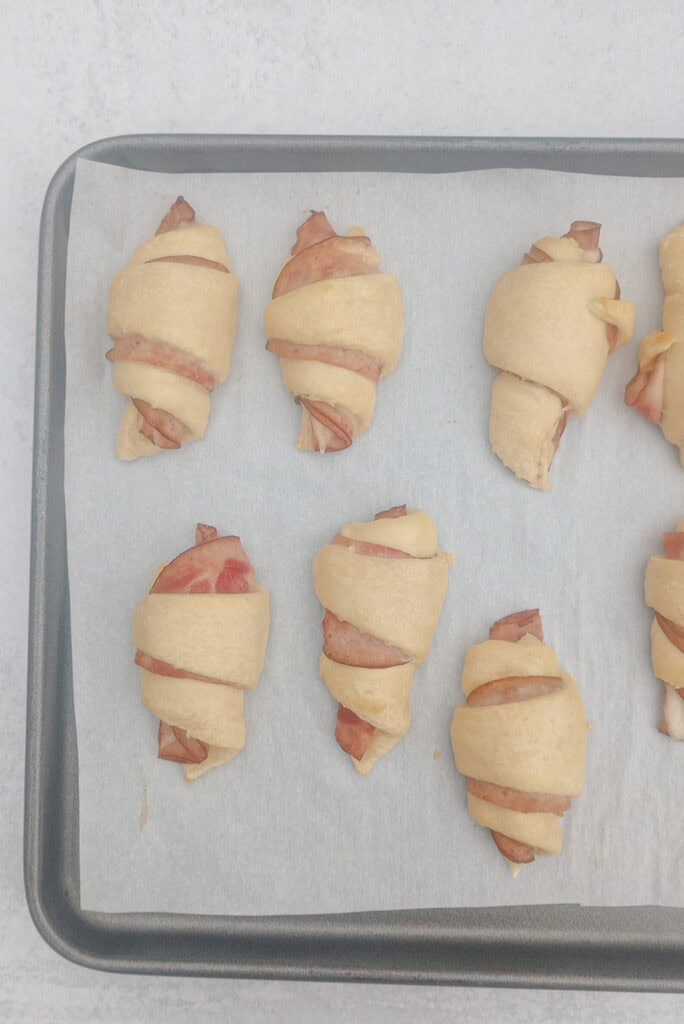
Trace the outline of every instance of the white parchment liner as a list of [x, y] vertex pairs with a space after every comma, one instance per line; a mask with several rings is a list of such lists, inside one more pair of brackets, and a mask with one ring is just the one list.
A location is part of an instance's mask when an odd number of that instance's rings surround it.
[[[662, 294], [657, 263], [658, 240], [684, 218], [684, 180], [638, 179], [508, 170], [447, 175], [349, 174], [160, 175], [81, 161], [78, 167], [71, 214], [66, 321], [67, 374], [66, 487], [74, 678], [80, 772], [81, 903], [91, 910], [251, 914], [545, 903], [684, 906], [684, 747], [657, 734], [661, 693], [649, 666], [649, 612], [642, 601], [643, 574], [650, 554], [662, 551], [660, 534], [684, 516], [684, 471], [660, 433], [623, 404], [623, 388], [635, 370], [637, 340], [660, 325]], [[574, 218], [601, 221], [604, 258], [616, 267], [624, 297], [639, 303], [636, 341], [612, 356], [599, 394], [585, 418], [570, 422], [552, 470], [553, 491], [543, 495], [518, 482], [488, 450], [487, 427], [493, 372], [481, 355], [482, 316], [491, 287], [538, 236], [563, 233]], [[579, 682], [592, 723], [586, 789], [565, 820], [565, 849], [560, 857], [539, 859], [514, 881], [490, 838], [466, 813], [465, 782], [455, 771], [448, 735], [465, 649], [486, 637], [492, 619], [535, 605], [541, 607], [547, 638]], [[318, 676], [321, 612], [312, 589], [311, 559], [342, 525], [403, 501], [427, 510], [439, 524], [441, 544], [458, 556], [438, 635], [427, 665], [415, 677], [412, 727], [406, 739], [364, 779], [334, 742], [336, 707]], [[106, 331], [108, 283], [181, 192], [196, 207], [198, 218], [221, 227], [243, 287], [232, 378], [215, 392], [207, 437], [183, 450], [129, 464], [118, 462], [113, 452], [124, 399], [113, 389]], [[192, 544], [197, 520], [240, 535], [262, 581], [271, 589], [273, 612], [270, 648], [260, 687], [247, 698], [248, 747], [233, 763], [188, 787], [179, 766], [156, 760], [156, 721], [141, 707], [131, 632], [132, 611], [161, 564]], [[373, 429], [345, 453], [318, 457], [295, 450], [299, 411], [281, 384], [278, 360], [264, 350], [263, 311], [299, 224], [310, 209], [324, 209], [339, 232], [363, 225], [406, 291], [406, 351], [397, 373], [381, 383]]]

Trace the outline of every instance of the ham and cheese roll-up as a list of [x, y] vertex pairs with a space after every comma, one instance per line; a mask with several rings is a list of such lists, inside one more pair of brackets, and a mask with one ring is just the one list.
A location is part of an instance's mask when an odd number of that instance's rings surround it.
[[283, 382], [303, 410], [297, 448], [310, 451], [331, 452], [346, 449], [370, 427], [374, 414], [378, 381], [396, 370], [403, 349], [404, 315], [402, 292], [396, 276], [378, 271], [382, 258], [361, 228], [352, 228], [347, 236], [338, 236], [322, 212], [316, 212], [297, 230], [297, 241], [277, 280], [264, 318], [268, 349], [280, 357]]
[[568, 673], [560, 668], [555, 650], [543, 643], [542, 625], [538, 610], [516, 613], [493, 624], [489, 640], [468, 649], [461, 683], [468, 702], [455, 710], [451, 727], [451, 737], [457, 768], [468, 779], [468, 809], [473, 819], [490, 830], [497, 846], [516, 875], [522, 864], [533, 861], [537, 854], [560, 854], [563, 837], [560, 819], [583, 789], [588, 726], [578, 686]]
[[684, 740], [684, 521], [678, 523], [675, 532], [663, 534], [665, 555], [652, 557], [648, 563], [645, 582], [645, 602], [655, 613], [651, 631], [651, 649], [654, 674], [664, 683], [664, 700], [660, 731], [676, 740]]
[[245, 746], [246, 734], [244, 711], [245, 692], [257, 686], [265, 659], [270, 623], [269, 591], [255, 580], [255, 572], [237, 536], [219, 537], [215, 528], [198, 524], [195, 547], [185, 551], [160, 571], [148, 595], [138, 604], [134, 616], [134, 639], [137, 647], [136, 662], [142, 669], [142, 699], [146, 707], [161, 720], [158, 735], [159, 757], [184, 764], [186, 780], [191, 782], [211, 769], [232, 760]]
[[452, 556], [438, 548], [437, 526], [426, 513], [401, 506], [379, 513], [372, 522], [349, 524], [318, 554], [314, 563], [315, 592], [326, 611], [323, 622], [324, 646], [320, 664], [321, 676], [338, 705], [336, 738], [362, 776], [371, 771], [378, 759], [391, 750], [408, 731], [411, 717], [410, 696], [415, 669], [427, 659], [445, 599]]
[[109, 298], [108, 332], [116, 344], [106, 355], [114, 364], [114, 382], [118, 391], [129, 397], [119, 433], [116, 455], [124, 461], [158, 453], [204, 437], [210, 412], [211, 394], [217, 384], [228, 379], [236, 330], [239, 280], [231, 271], [224, 240], [218, 228], [196, 222], [193, 208], [179, 196], [154, 236], [136, 250], [128, 267], [114, 275]]
[[660, 265], [665, 295], [663, 314], [663, 330], [649, 334], [642, 340], [639, 350], [639, 367], [637, 373], [627, 386], [625, 393], [625, 403], [635, 408], [651, 422], [659, 425], [666, 439], [679, 448], [680, 462], [684, 466], [684, 224], [663, 239], [660, 246]]
[[536, 489], [549, 490], [548, 472], [569, 416], [581, 416], [587, 410], [599, 386], [609, 354], [632, 336], [635, 314], [634, 304], [621, 300], [614, 269], [603, 262], [599, 242], [600, 224], [578, 221], [563, 238], [545, 237], [534, 244], [518, 268], [504, 274], [493, 290], [486, 313], [484, 331], [484, 352], [489, 363], [501, 371], [493, 386], [490, 422], [490, 442], [494, 452], [515, 475]]

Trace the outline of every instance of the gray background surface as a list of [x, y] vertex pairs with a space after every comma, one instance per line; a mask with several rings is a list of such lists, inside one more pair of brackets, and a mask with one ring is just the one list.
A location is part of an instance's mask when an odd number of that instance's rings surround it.
[[3, 821], [0, 891], [4, 927], [0, 939], [0, 1020], [9, 1022], [154, 1021], [224, 1021], [415, 1020], [613, 1021], [679, 1021], [684, 1014], [683, 996], [294, 984], [105, 976], [65, 963], [44, 944], [32, 926], [25, 906], [21, 871], [23, 756], [35, 286], [40, 203], [52, 172], [75, 148], [98, 137], [134, 132], [211, 132], [631, 136], [682, 136], [684, 132], [684, 20], [676, 0], [605, 2], [499, 2], [463, 3], [377, 0], [373, 3], [211, 2], [108, 0], [88, 4], [11, 0], [5, 5], [0, 47], [0, 118], [5, 132], [0, 177], [0, 209], [5, 239], [0, 262], [4, 424], [0, 446], [4, 527], [0, 629], [0, 672], [4, 683], [5, 765], [0, 790]]

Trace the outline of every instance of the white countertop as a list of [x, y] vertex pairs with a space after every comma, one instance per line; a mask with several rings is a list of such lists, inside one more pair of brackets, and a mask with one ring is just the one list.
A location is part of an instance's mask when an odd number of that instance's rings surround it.
[[684, 25], [680, 0], [531, 0], [455, 3], [451, 0], [350, 0], [315, 4], [288, 0], [199, 0], [191, 5], [180, 0], [5, 1], [0, 38], [0, 108], [3, 136], [0, 187], [6, 241], [0, 254], [4, 419], [0, 448], [4, 493], [5, 542], [1, 550], [0, 674], [4, 682], [5, 769], [0, 787], [4, 831], [0, 867], [0, 971], [0, 1019], [4, 1022], [77, 1022], [220, 1021], [334, 1021], [485, 1020], [548, 1021], [680, 1021], [684, 1016], [684, 996], [152, 978], [106, 975], [69, 964], [51, 950], [34, 930], [25, 904], [22, 874], [22, 809], [36, 269], [41, 202], [52, 173], [71, 152], [96, 138], [120, 134], [162, 132], [680, 137], [684, 136]]

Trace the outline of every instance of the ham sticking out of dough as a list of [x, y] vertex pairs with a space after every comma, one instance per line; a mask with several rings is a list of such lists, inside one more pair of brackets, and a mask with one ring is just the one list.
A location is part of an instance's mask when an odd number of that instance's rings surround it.
[[[323, 622], [324, 654], [332, 660], [345, 665], [367, 668], [387, 668], [408, 663], [411, 659], [405, 653], [375, 637], [360, 632], [351, 624], [343, 621], [327, 610]], [[338, 707], [336, 739], [340, 746], [356, 760], [361, 760], [375, 732], [375, 728], [340, 703]], [[332, 540], [335, 545], [352, 546], [357, 553], [370, 557], [393, 558], [407, 558], [411, 556], [401, 550], [350, 539], [339, 534]], [[398, 506], [374, 516], [376, 520], [389, 517], [396, 518], [406, 516], [406, 506]]]
[[627, 405], [636, 409], [651, 423], [658, 425], [662, 422], [664, 411], [666, 367], [667, 354], [674, 340], [671, 334], [664, 332], [656, 332], [644, 338], [639, 349], [639, 370], [625, 388], [625, 401]]
[[[353, 231], [347, 236], [338, 236], [324, 213], [315, 211], [297, 230], [297, 241], [291, 252], [291, 257], [280, 272], [273, 290], [273, 300], [305, 286], [321, 281], [377, 273], [382, 259], [367, 236]], [[294, 341], [269, 337], [266, 348], [282, 359], [313, 361], [350, 370], [377, 385], [385, 367], [380, 359], [362, 350], [325, 345], [298, 344]], [[353, 414], [343, 406], [297, 394], [296, 400], [309, 414], [316, 443], [321, 452], [341, 451], [352, 445], [357, 429]]]
[[[468, 706], [488, 706], [535, 699], [559, 690], [563, 684], [561, 677], [535, 676], [516, 677], [493, 680], [478, 687], [469, 694], [467, 701]], [[468, 791], [474, 796], [499, 806], [526, 813], [545, 812], [563, 816], [570, 807], [570, 797], [525, 792], [501, 786], [482, 780], [468, 778]], [[490, 639], [517, 643], [529, 634], [543, 643], [543, 627], [538, 609], [515, 613], [497, 621], [490, 629]], [[493, 831], [492, 836], [497, 846], [506, 859], [515, 864], [531, 863], [535, 858], [534, 847]]]
[[[181, 554], [161, 570], [149, 592], [155, 594], [241, 594], [255, 592], [255, 572], [238, 537], [233, 536], [219, 537], [215, 527], [198, 524], [196, 534], [196, 545]], [[208, 756], [208, 745], [187, 735], [186, 730], [161, 722], [158, 737], [160, 758], [185, 764], [200, 763]], [[227, 681], [195, 675], [152, 658], [144, 652], [138, 650], [135, 663], [154, 673], [171, 677], [194, 678], [204, 682], [221, 684]]]
[[[106, 358], [111, 362], [136, 362], [164, 370], [192, 381], [211, 393], [218, 382], [217, 377], [203, 361], [182, 350], [157, 339], [145, 337], [135, 333], [129, 333], [114, 338], [115, 346], [106, 353]], [[181, 447], [184, 433], [184, 425], [168, 412], [154, 407], [146, 401], [133, 397], [133, 403], [141, 417], [140, 433], [160, 449], [177, 449]], [[195, 224], [195, 210], [179, 195], [159, 225], [155, 235], [160, 235]], [[149, 263], [171, 262], [189, 264], [229, 273], [229, 268], [220, 263], [191, 254], [177, 254], [148, 260]]]

